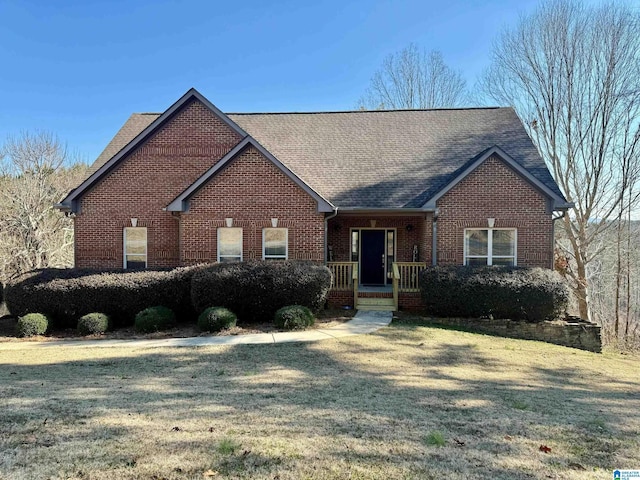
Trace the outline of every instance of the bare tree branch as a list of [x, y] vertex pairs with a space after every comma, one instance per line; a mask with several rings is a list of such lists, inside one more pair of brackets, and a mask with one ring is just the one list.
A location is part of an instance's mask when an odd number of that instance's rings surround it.
[[365, 94], [358, 103], [359, 108], [368, 109], [399, 109], [453, 107], [460, 106], [466, 97], [466, 83], [461, 74], [453, 70], [445, 64], [441, 53], [437, 51], [428, 52], [421, 50], [414, 44], [410, 45], [398, 53], [390, 55], [384, 59], [381, 67], [372, 77], [370, 85]]
[[522, 18], [516, 27], [504, 30], [493, 46], [491, 65], [479, 83], [485, 94], [495, 101], [515, 107], [555, 178], [569, 200], [575, 203], [575, 208], [564, 221], [565, 249], [570, 249], [575, 267], [573, 272], [574, 290], [578, 297], [581, 316], [589, 316], [587, 288], [595, 274], [590, 266], [607, 247], [599, 240], [615, 223], [613, 218], [625, 218], [619, 211], [621, 207], [632, 209], [638, 205], [638, 195], [629, 195], [629, 191], [638, 192], [636, 185], [640, 177], [640, 19], [634, 10], [622, 4], [586, 6], [575, 0], [552, 0], [545, 3], [534, 13]]

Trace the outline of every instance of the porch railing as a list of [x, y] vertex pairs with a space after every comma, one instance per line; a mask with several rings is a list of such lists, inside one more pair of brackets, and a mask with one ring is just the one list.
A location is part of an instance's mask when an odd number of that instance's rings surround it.
[[395, 262], [394, 265], [398, 266], [399, 276], [398, 288], [400, 292], [419, 292], [419, 273], [426, 268], [426, 262]]
[[353, 291], [354, 297], [354, 305], [356, 305], [358, 293], [358, 262], [328, 262], [326, 266], [330, 269], [332, 276], [332, 282], [331, 289], [337, 291]]
[[[393, 287], [393, 297], [396, 310], [397, 309], [399, 293], [406, 293], [419, 292], [419, 275], [422, 270], [426, 268], [426, 262], [393, 262], [391, 275]], [[357, 305], [358, 295], [358, 262], [328, 262], [326, 266], [330, 269], [332, 276], [332, 290], [339, 291], [353, 291], [354, 299], [354, 305]]]

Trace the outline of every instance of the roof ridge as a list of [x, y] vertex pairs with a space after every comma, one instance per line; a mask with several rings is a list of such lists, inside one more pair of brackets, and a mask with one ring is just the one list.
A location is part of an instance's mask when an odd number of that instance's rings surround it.
[[[353, 113], [372, 114], [379, 114], [399, 112], [434, 112], [457, 111], [480, 110], [512, 109], [512, 107], [496, 106], [488, 106], [486, 107], [460, 107], [442, 108], [420, 109], [398, 109], [376, 110], [340, 110], [318, 111], [294, 111], [272, 112], [222, 112], [226, 115], [311, 115], [334, 114], [349, 114]], [[162, 115], [162, 112], [135, 112], [131, 115]]]
[[399, 109], [377, 110], [346, 110], [324, 111], [296, 111], [274, 112], [225, 112], [226, 115], [275, 115], [298, 114], [310, 114], [314, 115], [327, 114], [334, 114], [361, 113], [365, 114], [403, 112], [428, 112], [451, 111], [482, 110], [513, 109], [512, 107], [491, 106], [487, 107], [467, 107], [445, 108], [419, 109]]

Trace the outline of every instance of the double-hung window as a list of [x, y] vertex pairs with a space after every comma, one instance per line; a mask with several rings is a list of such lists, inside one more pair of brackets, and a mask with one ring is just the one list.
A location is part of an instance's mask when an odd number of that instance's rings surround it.
[[126, 269], [143, 269], [147, 267], [147, 227], [126, 227], [124, 230], [124, 263], [123, 267]]
[[465, 265], [476, 266], [492, 265], [501, 266], [515, 266], [517, 263], [517, 233], [516, 229], [465, 229], [464, 252], [464, 261]]
[[241, 262], [243, 258], [243, 228], [217, 228], [218, 250], [217, 248], [218, 254], [217, 258], [218, 262]]
[[288, 257], [288, 228], [263, 228], [263, 259], [268, 260], [286, 260]]

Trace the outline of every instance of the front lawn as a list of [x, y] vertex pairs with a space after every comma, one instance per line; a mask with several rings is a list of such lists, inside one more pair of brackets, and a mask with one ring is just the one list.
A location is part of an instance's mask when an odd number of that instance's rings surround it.
[[225, 347], [141, 349], [94, 349], [47, 347], [0, 350], [0, 478], [143, 479], [221, 478], [292, 479], [458, 479], [479, 478], [508, 479], [610, 479], [614, 468], [640, 468], [640, 358], [615, 354], [596, 354], [535, 342], [513, 340], [405, 323], [395, 323], [375, 334], [312, 343], [252, 345]]

